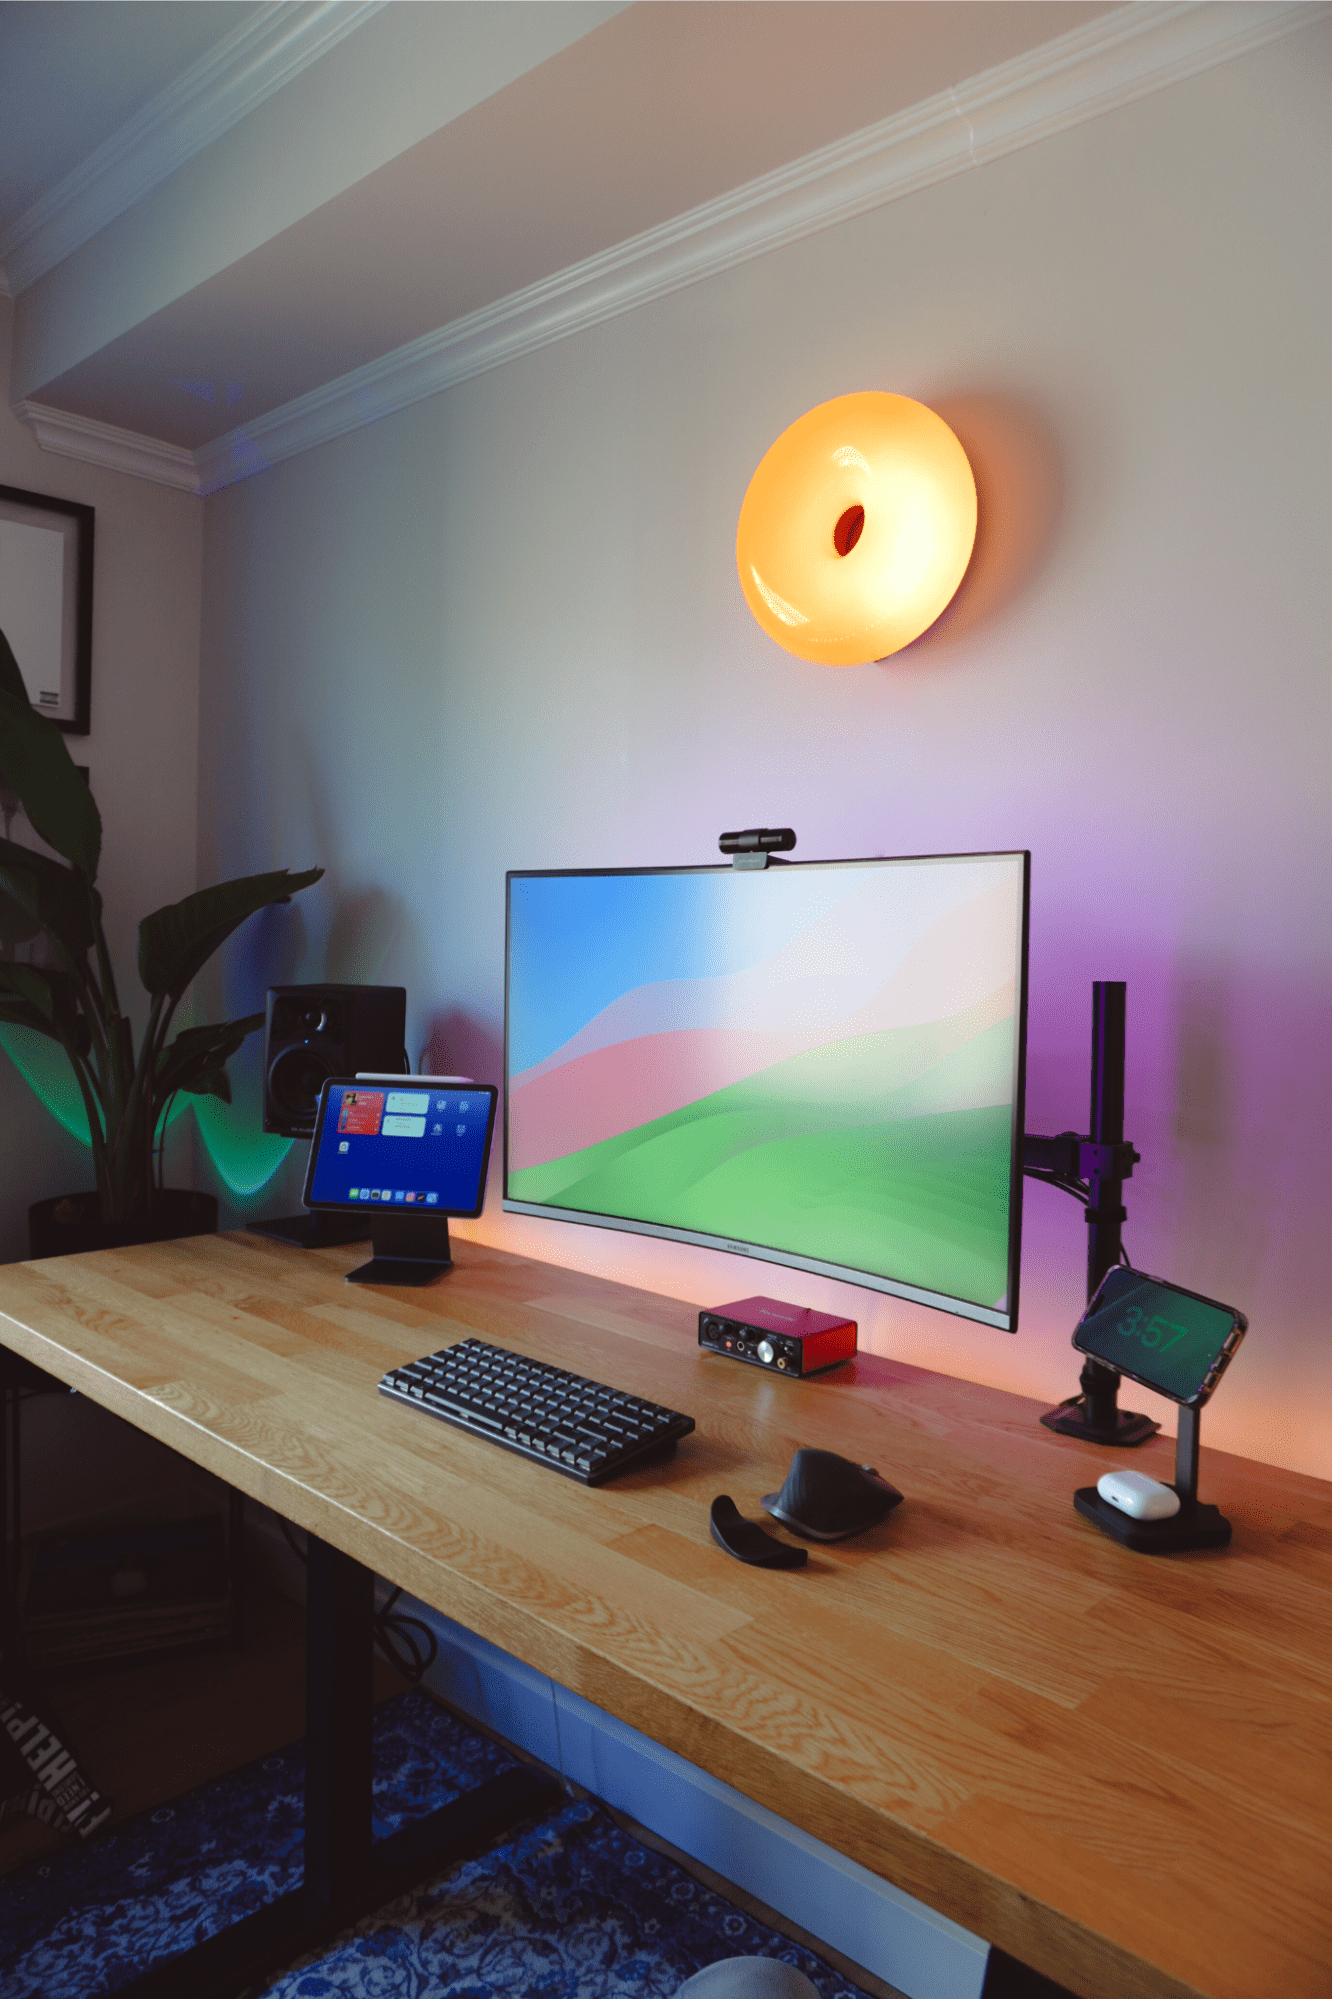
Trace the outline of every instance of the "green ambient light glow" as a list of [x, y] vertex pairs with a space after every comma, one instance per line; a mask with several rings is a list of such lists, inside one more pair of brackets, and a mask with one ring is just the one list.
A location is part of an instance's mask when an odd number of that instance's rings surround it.
[[[255, 1195], [275, 1176], [291, 1149], [292, 1141], [263, 1133], [255, 1106], [227, 1105], [212, 1097], [188, 1097], [183, 1094], [176, 1098], [168, 1114], [169, 1127], [192, 1105], [198, 1131], [215, 1171], [231, 1195], [242, 1199]], [[80, 1145], [90, 1147], [84, 1103], [63, 1050], [47, 1037], [24, 1027], [0, 1023], [0, 1045], [44, 1107]]]
[[255, 1195], [273, 1178], [289, 1154], [294, 1141], [262, 1132], [256, 1107], [228, 1105], [213, 1097], [191, 1098], [199, 1131], [213, 1167], [231, 1194], [241, 1199]]

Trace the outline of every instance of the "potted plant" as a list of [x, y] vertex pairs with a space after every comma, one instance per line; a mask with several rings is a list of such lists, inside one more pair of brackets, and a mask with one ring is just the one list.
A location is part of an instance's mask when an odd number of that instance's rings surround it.
[[[58, 727], [32, 708], [10, 645], [0, 631], [0, 778], [22, 807], [35, 832], [59, 859], [0, 838], [0, 1022], [22, 1025], [58, 1041], [68, 1058], [86, 1110], [97, 1194], [37, 1204], [30, 1216], [32, 1254], [197, 1232], [216, 1226], [216, 1201], [155, 1185], [154, 1147], [176, 1092], [231, 1098], [226, 1062], [265, 1017], [260, 1013], [218, 1025], [186, 1027], [170, 1037], [175, 1010], [198, 972], [246, 917], [316, 882], [323, 870], [268, 872], [203, 889], [145, 917], [139, 927], [138, 969], [151, 1004], [137, 1050], [131, 1020], [121, 1007], [96, 884], [102, 837], [100, 813]], [[42, 962], [19, 962], [14, 948], [43, 939]]]

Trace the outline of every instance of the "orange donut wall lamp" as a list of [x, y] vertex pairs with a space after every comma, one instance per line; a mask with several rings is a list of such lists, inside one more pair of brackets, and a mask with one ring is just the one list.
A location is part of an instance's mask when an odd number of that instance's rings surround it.
[[773, 443], [753, 475], [739, 515], [736, 550], [741, 587], [756, 621], [779, 645], [804, 660], [842, 666], [868, 663], [898, 652], [925, 631], [951, 601], [967, 569], [976, 536], [976, 486], [964, 448], [942, 418], [911, 398], [884, 392], [861, 392], [836, 398], [805, 413]]

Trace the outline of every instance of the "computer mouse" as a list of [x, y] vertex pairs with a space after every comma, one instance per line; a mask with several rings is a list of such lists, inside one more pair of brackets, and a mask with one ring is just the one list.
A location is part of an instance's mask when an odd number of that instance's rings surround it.
[[903, 1495], [871, 1467], [858, 1465], [834, 1453], [814, 1448], [797, 1449], [781, 1492], [761, 1499], [763, 1508], [797, 1534], [829, 1543], [854, 1535], [877, 1523], [902, 1501]]

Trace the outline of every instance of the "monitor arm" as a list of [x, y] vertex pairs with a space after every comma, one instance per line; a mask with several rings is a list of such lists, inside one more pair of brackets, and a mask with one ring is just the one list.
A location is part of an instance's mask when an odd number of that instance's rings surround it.
[[[1090, 1301], [1107, 1272], [1121, 1259], [1121, 1226], [1127, 1217], [1121, 1190], [1141, 1156], [1124, 1138], [1125, 983], [1121, 981], [1094, 982], [1091, 1072], [1090, 1133], [1086, 1138], [1069, 1131], [1053, 1137], [1025, 1135], [1023, 1151], [1023, 1172], [1057, 1186], [1084, 1202], [1088, 1233], [1086, 1297]], [[1097, 1443], [1128, 1446], [1145, 1442], [1161, 1427], [1151, 1418], [1117, 1409], [1119, 1375], [1116, 1369], [1088, 1356], [1080, 1375], [1080, 1392], [1040, 1418], [1050, 1429]]]

